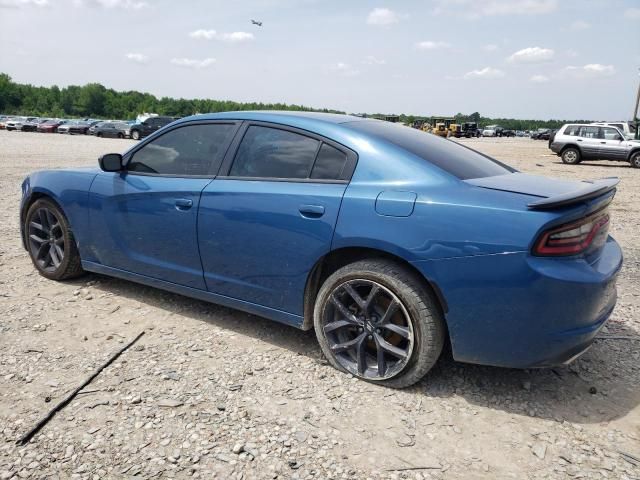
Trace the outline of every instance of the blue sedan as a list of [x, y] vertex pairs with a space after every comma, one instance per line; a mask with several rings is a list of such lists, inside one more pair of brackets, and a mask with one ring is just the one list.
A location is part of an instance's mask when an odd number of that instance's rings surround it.
[[306, 330], [313, 329], [330, 364], [363, 380], [401, 388], [418, 381], [432, 368], [447, 343], [457, 361], [521, 368], [566, 364], [586, 350], [610, 315], [616, 302], [616, 278], [622, 264], [622, 252], [609, 233], [609, 206], [615, 193], [616, 178], [589, 182], [566, 181], [523, 174], [487, 156], [453, 142], [405, 126], [351, 116], [296, 112], [230, 112], [187, 117], [165, 127], [122, 154], [107, 154], [99, 159], [99, 168], [41, 171], [31, 174], [23, 183], [20, 215], [23, 241], [37, 271], [51, 280], [65, 280], [88, 271], [113, 276], [250, 312]]

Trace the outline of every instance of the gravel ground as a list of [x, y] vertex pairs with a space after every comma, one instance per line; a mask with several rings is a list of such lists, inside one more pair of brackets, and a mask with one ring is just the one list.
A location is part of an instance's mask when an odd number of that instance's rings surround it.
[[[522, 371], [459, 364], [445, 356], [421, 383], [399, 392], [358, 381], [334, 370], [323, 359], [312, 332], [304, 332], [243, 313], [115, 279], [94, 275], [59, 284], [37, 275], [19, 241], [18, 209], [21, 179], [32, 170], [94, 164], [99, 154], [127, 149], [133, 142], [90, 137], [0, 132], [0, 258], [0, 478], [183, 478], [260, 479], [264, 478], [365, 479], [455, 479], [640, 478], [640, 249], [636, 244], [640, 230], [640, 171], [621, 163], [589, 163], [567, 167], [547, 150], [546, 143], [523, 139], [477, 139], [462, 141], [525, 172], [577, 179], [617, 176], [622, 179], [613, 207], [612, 233], [624, 248], [626, 264], [619, 278], [619, 302], [607, 327], [589, 352], [568, 368]], [[14, 441], [124, 343], [144, 329], [147, 333], [94, 381], [25, 446], [17, 447]]]

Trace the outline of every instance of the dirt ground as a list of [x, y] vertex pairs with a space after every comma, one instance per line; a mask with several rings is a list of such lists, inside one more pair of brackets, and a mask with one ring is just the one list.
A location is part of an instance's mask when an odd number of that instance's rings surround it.
[[[622, 180], [612, 208], [612, 235], [622, 244], [626, 262], [619, 278], [619, 302], [607, 327], [589, 352], [569, 367], [527, 371], [471, 366], [444, 357], [421, 383], [400, 392], [361, 382], [331, 368], [323, 359], [312, 332], [303, 332], [257, 317], [120, 280], [91, 274], [64, 284], [47, 280], [36, 273], [19, 240], [18, 206], [22, 179], [33, 170], [95, 164], [100, 153], [125, 151], [133, 141], [0, 131], [0, 330], [0, 478], [181, 478], [260, 479], [264, 478], [365, 479], [491, 479], [640, 478], [640, 246], [640, 172], [622, 163], [593, 162], [569, 167], [550, 154], [547, 143], [526, 138], [460, 140], [527, 173], [577, 179], [617, 176]], [[115, 351], [144, 329], [146, 334], [106, 370], [24, 447], [14, 442]]]

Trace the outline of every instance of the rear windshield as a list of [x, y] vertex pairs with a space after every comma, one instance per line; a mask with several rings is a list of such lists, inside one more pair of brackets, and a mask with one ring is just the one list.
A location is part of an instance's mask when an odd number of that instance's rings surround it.
[[381, 121], [357, 121], [341, 124], [344, 126], [364, 133], [371, 134], [396, 145], [425, 160], [452, 175], [462, 180], [495, 176], [511, 173], [515, 170], [491, 158], [462, 145], [409, 127]]

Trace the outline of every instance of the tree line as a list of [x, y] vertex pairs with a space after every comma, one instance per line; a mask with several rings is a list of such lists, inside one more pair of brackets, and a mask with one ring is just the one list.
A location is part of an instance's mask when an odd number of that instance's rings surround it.
[[[202, 99], [191, 99], [163, 97], [159, 98], [151, 94], [134, 91], [117, 91], [105, 87], [98, 83], [91, 83], [81, 86], [72, 85], [61, 88], [57, 86], [42, 87], [14, 82], [9, 75], [0, 72], [0, 114], [66, 118], [83, 118], [134, 119], [140, 113], [149, 112], [176, 117], [181, 117], [199, 113], [245, 110], [298, 110], [337, 113], [345, 113], [334, 109], [316, 109], [300, 105], [280, 103], [238, 102], [224, 100]], [[477, 112], [467, 115], [459, 113], [453, 117], [459, 123], [474, 121], [483, 126], [495, 124], [515, 130], [532, 130], [538, 128], [558, 128], [569, 120], [525, 120], [483, 117]], [[403, 114], [398, 116], [401, 122], [411, 124], [416, 120], [429, 118]], [[368, 116], [376, 118], [385, 118], [386, 114], [373, 114]], [[587, 122], [584, 120], [573, 120], [570, 122]]]

